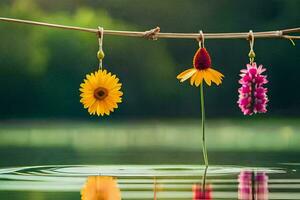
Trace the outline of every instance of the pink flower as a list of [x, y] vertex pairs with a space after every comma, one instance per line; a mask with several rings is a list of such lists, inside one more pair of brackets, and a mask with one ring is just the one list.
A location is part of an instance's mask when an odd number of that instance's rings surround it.
[[267, 70], [261, 65], [258, 68], [255, 62], [251, 64], [247, 64], [247, 69], [242, 69], [240, 74], [241, 78], [238, 82], [242, 85], [241, 86], [238, 90], [239, 94], [239, 98], [238, 102], [237, 102], [241, 110], [244, 114], [245, 115], [251, 115], [254, 113], [263, 113], [267, 112], [267, 108], [266, 110], [268, 100], [267, 93], [267, 88], [264, 87], [265, 84], [268, 83], [266, 75], [262, 75], [262, 73]]

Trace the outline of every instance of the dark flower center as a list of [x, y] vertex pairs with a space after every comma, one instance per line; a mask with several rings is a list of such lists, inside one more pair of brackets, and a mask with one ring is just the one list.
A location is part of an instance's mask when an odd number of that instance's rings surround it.
[[94, 97], [99, 100], [101, 100], [105, 99], [108, 95], [108, 90], [106, 88], [100, 87], [95, 90], [94, 91]]
[[201, 48], [200, 50], [199, 48], [195, 55], [193, 60], [194, 68], [198, 69], [199, 70], [203, 70], [211, 67], [211, 59], [209, 54], [205, 48]]

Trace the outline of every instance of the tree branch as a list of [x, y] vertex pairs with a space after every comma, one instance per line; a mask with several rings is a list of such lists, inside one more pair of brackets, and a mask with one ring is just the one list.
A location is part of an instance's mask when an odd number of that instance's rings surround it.
[[[71, 30], [93, 33], [97, 34], [100, 31], [97, 29], [89, 28], [73, 26], [69, 26], [56, 24], [47, 23], [34, 21], [0, 17], [0, 21], [17, 23], [33, 25], [37, 26], [41, 26]], [[292, 35], [287, 35], [290, 33], [300, 33], [300, 27], [298, 28], [286, 29], [280, 30], [260, 32], [253, 32], [254, 38], [279, 38], [292, 40], [295, 39], [300, 39], [300, 36]], [[239, 32], [237, 33], [204, 33], [205, 39], [249, 39], [249, 32]], [[164, 33], [154, 32], [155, 35], [152, 35], [153, 38], [164, 38], [185, 39], [199, 39], [200, 35], [199, 33]], [[108, 30], [104, 30], [104, 34], [107, 35], [128, 36], [131, 37], [145, 37], [150, 31], [145, 31], [141, 32], [137, 31], [128, 31]], [[151, 30], [156, 30], [160, 27], [155, 28]]]

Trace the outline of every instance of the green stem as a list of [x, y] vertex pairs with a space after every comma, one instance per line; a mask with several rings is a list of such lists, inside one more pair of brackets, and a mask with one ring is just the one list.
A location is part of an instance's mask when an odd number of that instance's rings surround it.
[[204, 172], [202, 180], [202, 190], [203, 194], [201, 198], [205, 198], [206, 188], [206, 179], [208, 166], [206, 166]]
[[208, 165], [208, 159], [206, 146], [205, 135], [205, 115], [204, 100], [203, 85], [203, 81], [200, 86], [200, 93], [201, 107], [202, 123], [202, 139], [203, 155], [206, 168]]

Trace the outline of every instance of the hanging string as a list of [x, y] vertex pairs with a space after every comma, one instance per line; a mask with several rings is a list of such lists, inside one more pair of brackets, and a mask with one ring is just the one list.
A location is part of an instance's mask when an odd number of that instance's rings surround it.
[[252, 30], [250, 30], [249, 33], [249, 37], [248, 37], [250, 48], [249, 54], [248, 54], [250, 62], [251, 65], [254, 61], [255, 57], [255, 53], [253, 48], [254, 46], [254, 35]]
[[103, 49], [103, 42], [104, 28], [102, 27], [98, 27], [98, 37], [99, 49], [97, 53], [97, 57], [99, 61], [99, 69], [102, 70], [102, 61], [105, 55]]
[[202, 30], [199, 31], [200, 35], [197, 39], [199, 44], [199, 45], [200, 50], [201, 48], [205, 48], [204, 39], [204, 35]]
[[[49, 27], [62, 29], [69, 30], [79, 31], [92, 33], [96, 33], [100, 30], [90, 28], [64, 25], [47, 23], [43, 22], [34, 21], [18, 19], [0, 17], [0, 21], [8, 22], [13, 23], [18, 23], [39, 26]], [[295, 28], [286, 29], [271, 31], [255, 32], [254, 34], [256, 38], [269, 38], [300, 39], [300, 35], [288, 35], [295, 33], [300, 33], [300, 27]], [[206, 33], [205, 35], [206, 39], [247, 39], [249, 35], [247, 32], [234, 32], [232, 33]], [[197, 33], [163, 33], [159, 32], [154, 35], [158, 38], [166, 38], [197, 39], [200, 35]], [[125, 36], [134, 37], [144, 37], [145, 31], [142, 32], [138, 31], [130, 31], [110, 30], [106, 30], [104, 34], [111, 35]]]

